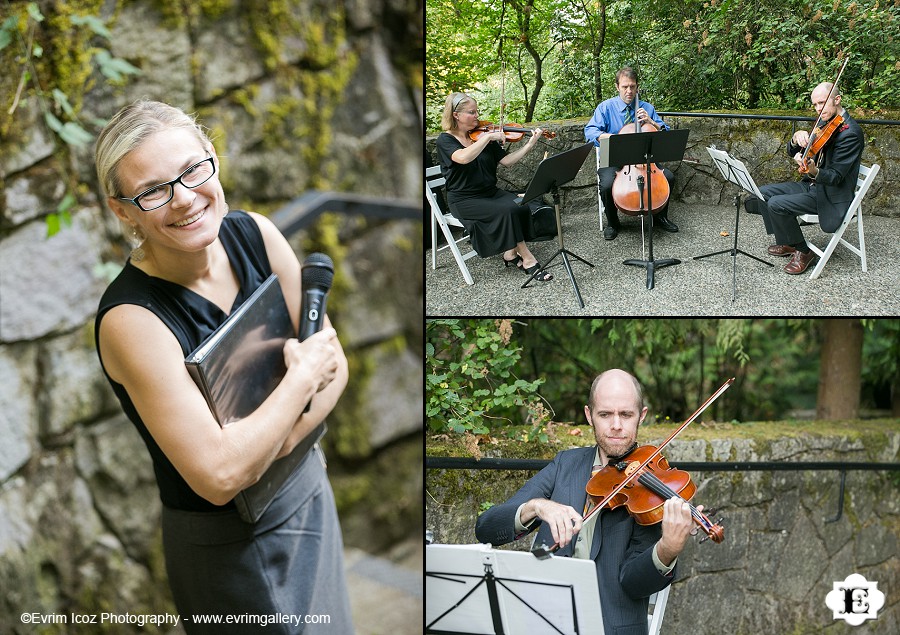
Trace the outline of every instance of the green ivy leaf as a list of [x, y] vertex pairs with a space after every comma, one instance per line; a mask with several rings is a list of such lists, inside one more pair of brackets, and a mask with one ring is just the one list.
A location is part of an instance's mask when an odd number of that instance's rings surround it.
[[92, 15], [73, 15], [71, 19], [73, 24], [78, 25], [86, 25], [95, 33], [107, 39], [111, 39], [112, 35], [106, 26], [104, 22], [97, 17]]
[[70, 192], [67, 192], [66, 194], [60, 202], [57, 207], [57, 213], [68, 215], [70, 211], [77, 201], [76, 197]]
[[66, 114], [75, 119], [76, 115], [69, 101], [67, 95], [57, 88], [52, 89], [52, 95], [55, 101]]
[[93, 136], [78, 124], [74, 122], [66, 122], [58, 132], [59, 136], [68, 144], [73, 146], [82, 147], [88, 144], [93, 140]]
[[37, 22], [42, 22], [45, 18], [40, 11], [36, 3], [31, 1], [27, 6], [27, 11], [30, 17]]
[[95, 56], [100, 67], [101, 73], [108, 78], [114, 81], [122, 81], [126, 75], [140, 74], [140, 70], [123, 59], [114, 57], [105, 49], [100, 49]]
[[44, 115], [45, 121], [50, 128], [55, 132], [58, 133], [62, 130], [63, 126], [62, 122], [54, 115], [49, 112], [45, 112]]

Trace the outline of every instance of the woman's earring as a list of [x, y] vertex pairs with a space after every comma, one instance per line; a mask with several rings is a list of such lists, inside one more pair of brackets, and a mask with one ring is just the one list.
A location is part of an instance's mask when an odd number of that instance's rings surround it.
[[138, 235], [137, 227], [132, 225], [131, 231], [133, 248], [130, 255], [132, 261], [137, 262], [143, 261], [145, 257], [145, 253], [141, 246], [143, 242], [143, 238]]

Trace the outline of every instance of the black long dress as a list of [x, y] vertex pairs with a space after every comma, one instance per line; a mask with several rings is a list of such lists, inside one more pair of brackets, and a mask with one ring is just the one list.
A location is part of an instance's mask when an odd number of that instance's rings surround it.
[[[334, 498], [319, 448], [307, 455], [257, 524], [242, 522], [233, 502], [218, 507], [196, 494], [181, 476], [148, 431], [124, 387], [107, 377], [125, 412], [142, 437], [151, 455], [163, 506], [163, 539], [168, 578], [186, 633], [248, 633], [259, 625], [245, 621], [262, 616], [328, 615], [328, 624], [268, 623], [266, 633], [353, 633], [353, 629], [344, 574], [342, 538]], [[144, 273], [129, 261], [101, 298], [94, 333], [99, 334], [101, 321], [108, 310], [120, 304], [136, 304], [153, 312], [176, 336], [186, 356], [228, 317], [218, 306], [183, 286]], [[223, 220], [219, 236], [241, 286], [232, 309], [244, 302], [272, 272], [259, 226], [247, 213], [233, 209]], [[231, 616], [232, 623], [202, 624], [191, 615]]]
[[447, 197], [451, 210], [469, 231], [473, 248], [483, 259], [512, 249], [520, 242], [532, 240], [530, 218], [530, 207], [515, 204], [516, 194], [497, 188], [497, 166], [507, 152], [496, 142], [488, 143], [476, 159], [466, 165], [452, 161], [452, 154], [465, 146], [451, 134], [444, 132], [437, 137], [438, 157], [446, 183]]

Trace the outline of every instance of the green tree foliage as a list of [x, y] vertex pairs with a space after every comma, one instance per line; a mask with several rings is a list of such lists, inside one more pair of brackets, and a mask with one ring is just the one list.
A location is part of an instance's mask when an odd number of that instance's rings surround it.
[[833, 0], [827, 3], [808, 0], [510, 0], [429, 0], [426, 9], [426, 128], [438, 130], [441, 104], [450, 90], [469, 90], [487, 113], [495, 118], [500, 104], [501, 61], [505, 64], [505, 93], [510, 112], [508, 119], [539, 120], [588, 117], [599, 101], [614, 94], [614, 70], [626, 64], [639, 68], [642, 94], [660, 110], [713, 110], [772, 109], [809, 112], [809, 94], [816, 83], [833, 80], [843, 53], [851, 56], [842, 84], [846, 106], [874, 110], [900, 108], [896, 87], [900, 78], [900, 3], [896, 0]]
[[529, 412], [536, 435], [545, 421], [545, 411], [536, 390], [544, 380], [526, 381], [515, 376], [514, 371], [520, 360], [521, 348], [511, 344], [512, 326], [510, 320], [432, 320], [426, 326], [426, 416], [428, 428], [436, 432], [450, 431], [459, 433], [468, 432], [483, 434], [493, 427], [500, 427], [502, 421], [518, 425], [522, 423], [519, 412]]
[[[731, 376], [737, 378], [734, 386], [712, 405], [703, 418], [724, 421], [770, 420], [790, 417], [793, 410], [814, 410], [818, 386], [820, 354], [824, 330], [819, 320], [787, 319], [535, 319], [512, 322], [508, 320], [439, 320], [427, 324], [426, 407], [429, 429], [436, 432], [453, 431], [496, 432], [510, 425], [530, 425], [532, 438], [540, 433], [539, 427], [550, 416], [540, 403], [543, 399], [557, 422], [583, 422], [583, 409], [592, 380], [602, 370], [619, 367], [634, 373], [643, 384], [651, 421], [683, 420]], [[891, 386], [900, 386], [897, 360], [900, 355], [900, 320], [865, 320], [863, 379], [865, 407], [890, 408]]]

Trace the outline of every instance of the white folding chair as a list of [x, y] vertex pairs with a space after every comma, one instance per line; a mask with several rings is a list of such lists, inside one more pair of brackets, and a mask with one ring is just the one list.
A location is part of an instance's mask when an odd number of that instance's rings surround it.
[[649, 599], [648, 628], [649, 635], [659, 635], [671, 587], [670, 585], [660, 591], [651, 595]]
[[603, 230], [604, 208], [600, 193], [600, 183], [599, 179], [600, 159], [600, 148], [595, 146], [595, 173], [597, 173], [597, 186], [598, 208], [600, 227], [601, 234]]
[[[860, 257], [863, 272], [867, 272], [867, 265], [861, 204], [864, 197], [880, 169], [879, 164], [873, 164], [871, 168], [861, 165], [854, 198], [851, 203], [840, 226], [834, 233], [824, 251], [807, 241], [808, 246], [819, 256], [819, 261], [812, 273], [810, 279], [817, 278], [839, 243], [843, 245]], [[842, 237], [848, 225], [855, 218], [857, 222], [859, 247], [854, 246]], [[806, 214], [799, 217], [802, 221], [809, 223], [819, 223], [818, 215]]]
[[[445, 180], [441, 175], [440, 165], [426, 168], [426, 181], [425, 194], [431, 209], [432, 268], [436, 270], [436, 255], [438, 251], [449, 248], [453, 254], [455, 260], [467, 284], [472, 285], [474, 282], [465, 261], [477, 254], [473, 249], [463, 255], [459, 250], [458, 243], [469, 239], [467, 232], [459, 239], [454, 238], [448, 226], [463, 227], [462, 223], [449, 212], [445, 213], [441, 210], [436, 197], [439, 189], [444, 186]], [[448, 244], [438, 249], [437, 242], [436, 225], [439, 225]]]

